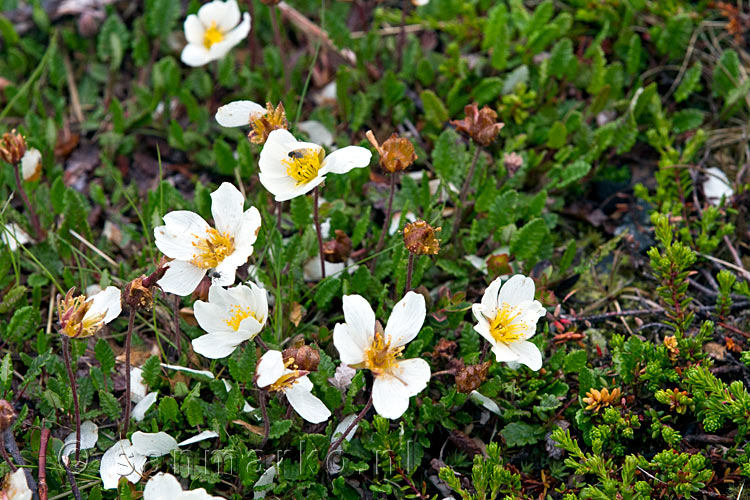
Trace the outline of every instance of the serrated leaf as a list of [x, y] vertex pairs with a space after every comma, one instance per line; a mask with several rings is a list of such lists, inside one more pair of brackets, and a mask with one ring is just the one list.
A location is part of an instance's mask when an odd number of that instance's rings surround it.
[[39, 311], [32, 306], [25, 306], [16, 310], [7, 326], [6, 333], [7, 338], [12, 339], [16, 342], [22, 341], [32, 334], [36, 328], [39, 320]]
[[142, 380], [150, 387], [155, 387], [158, 385], [161, 374], [161, 367], [159, 358], [157, 356], [151, 355], [141, 367], [142, 371]]
[[438, 127], [443, 125], [449, 118], [449, 113], [442, 101], [432, 90], [423, 90], [420, 95], [425, 113], [425, 119], [430, 123]]
[[294, 224], [297, 229], [301, 229], [303, 230], [310, 226], [312, 219], [312, 205], [309, 197], [305, 196], [299, 196], [292, 199], [290, 203], [290, 213]]
[[558, 149], [564, 146], [566, 142], [567, 136], [567, 130], [564, 124], [560, 121], [555, 121], [550, 128], [548, 134], [547, 143], [547, 147], [553, 149]]
[[117, 67], [122, 58], [122, 54], [127, 50], [129, 42], [130, 36], [127, 28], [119, 16], [113, 14], [108, 17], [101, 26], [97, 40], [97, 56], [103, 61], [117, 62], [117, 65], [112, 67]]
[[175, 23], [180, 16], [181, 12], [180, 3], [172, 0], [146, 0], [145, 20], [147, 29], [150, 35], [155, 36], [160, 36], [165, 38], [173, 28]]
[[515, 233], [511, 239], [509, 249], [512, 254], [521, 260], [531, 259], [535, 257], [544, 239], [549, 233], [546, 223], [539, 217], [530, 221]]
[[489, 103], [498, 97], [502, 91], [503, 85], [502, 79], [498, 77], [483, 78], [478, 85], [473, 90], [472, 95], [479, 106]]
[[107, 341], [100, 337], [97, 341], [94, 349], [96, 358], [100, 363], [102, 372], [106, 375], [109, 375], [115, 365], [115, 356], [111, 347]]
[[689, 109], [681, 110], [673, 115], [672, 120], [673, 126], [672, 126], [674, 134], [680, 134], [687, 131], [695, 129], [701, 126], [704, 120], [705, 114], [703, 111], [691, 108]]
[[122, 409], [116, 397], [108, 391], [102, 390], [98, 391], [99, 399], [99, 403], [102, 410], [110, 419], [117, 420], [122, 415]]
[[279, 420], [273, 422], [270, 428], [269, 437], [273, 439], [278, 438], [282, 436], [288, 432], [291, 428], [292, 424], [292, 420]]
[[334, 277], [328, 277], [318, 284], [314, 299], [318, 308], [325, 308], [338, 293], [341, 286], [341, 280]]
[[676, 102], [681, 102], [688, 98], [693, 92], [699, 89], [700, 85], [700, 78], [702, 74], [702, 64], [700, 61], [696, 61], [685, 73], [674, 95]]
[[513, 422], [506, 425], [500, 432], [509, 447], [515, 447], [536, 444], [544, 434], [544, 430], [538, 426], [534, 426], [521, 422]]
[[162, 398], [159, 404], [159, 414], [161, 422], [165, 424], [171, 421], [175, 423], [178, 423], [180, 412], [179, 407], [175, 399], [170, 396], [165, 396], [167, 397]]
[[642, 44], [640, 36], [635, 32], [631, 37], [628, 46], [628, 50], [626, 60], [626, 70], [629, 75], [636, 75], [640, 67], [642, 55]]
[[445, 183], [452, 183], [456, 185], [460, 185], [461, 173], [466, 167], [466, 150], [464, 145], [457, 133], [452, 129], [446, 129], [441, 133], [436, 142], [432, 154], [432, 159], [436, 174]]
[[182, 409], [189, 425], [195, 427], [203, 425], [204, 421], [203, 414], [203, 409], [200, 403], [192, 397], [187, 399], [183, 402]]
[[588, 360], [586, 350], [576, 350], [566, 354], [563, 364], [563, 368], [565, 373], [576, 373], [581, 371], [586, 365]]
[[10, 352], [7, 352], [2, 361], [0, 365], [0, 388], [2, 388], [3, 394], [9, 388], [12, 376], [12, 369]]
[[723, 52], [713, 71], [713, 84], [712, 89], [714, 94], [723, 97], [727, 97], [732, 90], [740, 83], [740, 62], [738, 54], [732, 49]]
[[571, 71], [575, 71], [577, 64], [573, 51], [573, 42], [568, 38], [563, 38], [555, 44], [550, 53], [549, 64], [550, 75], [560, 78], [565, 75], [570, 75]]

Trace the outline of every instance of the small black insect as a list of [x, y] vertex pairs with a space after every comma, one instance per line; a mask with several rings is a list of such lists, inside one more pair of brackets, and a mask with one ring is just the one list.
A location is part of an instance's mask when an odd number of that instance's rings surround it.
[[297, 150], [293, 150], [288, 153], [288, 157], [290, 158], [301, 159], [305, 157], [306, 151], [305, 149], [299, 149]]
[[222, 278], [222, 273], [214, 269], [209, 269], [207, 272], [207, 276], [213, 280], [213, 279], [217, 279], [217, 280]]

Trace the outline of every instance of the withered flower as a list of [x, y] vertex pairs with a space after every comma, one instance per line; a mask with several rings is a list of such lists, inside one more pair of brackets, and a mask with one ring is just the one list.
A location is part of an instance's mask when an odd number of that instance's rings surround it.
[[14, 409], [10, 403], [10, 402], [4, 399], [0, 399], [0, 434], [9, 428], [12, 424], [16, 416]]
[[455, 378], [456, 386], [459, 392], [468, 394], [475, 390], [486, 380], [490, 364], [488, 360], [487, 362], [480, 364], [466, 366], [459, 370]]
[[274, 109], [271, 103], [266, 103], [266, 113], [259, 116], [252, 116], [250, 124], [252, 129], [248, 134], [248, 139], [255, 144], [264, 144], [272, 131], [279, 129], [288, 129], [288, 124], [283, 103], [280, 102]]
[[11, 165], [17, 165], [23, 157], [26, 151], [26, 143], [24, 137], [14, 129], [10, 132], [4, 133], [0, 142], [0, 158]]
[[519, 154], [514, 152], [504, 154], [503, 160], [508, 176], [511, 177], [518, 171], [523, 164], [523, 158]]
[[58, 299], [58, 317], [60, 333], [72, 338], [83, 338], [92, 336], [99, 332], [105, 325], [118, 317], [121, 312], [121, 291], [114, 286], [110, 286], [89, 298], [84, 295], [74, 296], [74, 287], [69, 290], [64, 299]]
[[328, 241], [323, 244], [323, 253], [326, 261], [333, 263], [339, 263], [346, 262], [350, 255], [352, 250], [352, 240], [342, 231], [337, 229], [335, 232], [335, 239]]
[[495, 141], [504, 124], [497, 121], [497, 113], [492, 109], [485, 105], [480, 111], [475, 103], [465, 106], [465, 118], [462, 120], [455, 120], [451, 121], [458, 131], [472, 138], [474, 142], [484, 147], [488, 146]]
[[292, 366], [296, 367], [296, 369], [308, 372], [317, 371], [320, 359], [320, 355], [317, 349], [307, 345], [303, 345], [299, 347], [292, 347], [285, 349], [282, 353], [283, 359], [287, 361], [292, 358]]
[[394, 133], [380, 145], [374, 144], [380, 155], [379, 165], [385, 172], [393, 173], [403, 171], [409, 167], [417, 158], [413, 144], [409, 140]]
[[605, 407], [617, 405], [621, 396], [621, 392], [619, 388], [614, 388], [611, 392], [606, 388], [601, 389], [601, 391], [591, 388], [586, 394], [587, 397], [583, 398], [583, 402], [587, 404], [585, 410], [593, 410], [594, 412], [598, 412]]
[[436, 255], [439, 251], [439, 241], [436, 237], [436, 233], [442, 229], [440, 227], [434, 228], [422, 219], [406, 225], [403, 231], [404, 244], [409, 251], [414, 254], [421, 255], [429, 254]]

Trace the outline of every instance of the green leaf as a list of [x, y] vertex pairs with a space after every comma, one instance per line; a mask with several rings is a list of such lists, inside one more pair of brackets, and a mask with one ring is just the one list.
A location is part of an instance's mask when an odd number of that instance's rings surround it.
[[534, 426], [521, 422], [513, 422], [506, 425], [500, 432], [509, 447], [515, 447], [536, 444], [544, 434], [544, 430], [538, 426]]
[[34, 306], [25, 306], [16, 310], [7, 326], [6, 333], [6, 337], [16, 342], [20, 342], [24, 340], [34, 332], [37, 326], [40, 317], [39, 312]]
[[425, 113], [425, 117], [428, 122], [440, 128], [449, 118], [449, 114], [447, 109], [439, 97], [431, 90], [423, 90], [420, 95]]
[[292, 424], [292, 420], [279, 420], [273, 422], [270, 428], [269, 437], [273, 439], [278, 438], [282, 436], [288, 432], [291, 428]]
[[557, 187], [559, 188], [563, 188], [577, 181], [587, 175], [591, 169], [591, 165], [587, 162], [581, 159], [579, 159], [566, 167], [562, 170], [559, 183]]
[[292, 199], [290, 205], [290, 211], [293, 223], [294, 223], [296, 228], [303, 230], [311, 225], [312, 217], [312, 205], [309, 196], [299, 196]]
[[182, 409], [189, 425], [193, 427], [196, 427], [204, 424], [203, 409], [200, 403], [193, 397], [187, 399], [183, 402]]
[[119, 67], [123, 53], [127, 50], [129, 42], [130, 36], [127, 28], [119, 16], [113, 14], [108, 17], [102, 25], [98, 35], [97, 44], [97, 54], [101, 61], [109, 61], [113, 68]]
[[224, 175], [232, 175], [237, 162], [234, 157], [232, 148], [222, 139], [215, 139], [213, 150], [216, 158], [216, 163], [218, 172]]
[[635, 76], [638, 72], [640, 67], [642, 55], [642, 45], [640, 36], [635, 32], [630, 39], [626, 60], [626, 70], [629, 75]]
[[479, 106], [489, 103], [498, 97], [502, 91], [503, 85], [502, 79], [498, 77], [483, 78], [478, 85], [474, 87], [472, 94], [475, 100]]
[[10, 383], [12, 378], [12, 370], [11, 357], [10, 352], [7, 352], [2, 361], [0, 365], [0, 387], [3, 393], [10, 387]]
[[94, 350], [96, 359], [98, 360], [101, 366], [102, 372], [106, 375], [110, 374], [115, 365], [115, 356], [113, 351], [108, 342], [102, 338], [99, 338], [96, 343]]
[[693, 92], [700, 89], [700, 79], [702, 72], [702, 64], [700, 61], [696, 61], [685, 73], [674, 95], [676, 102], [681, 102], [688, 98]]
[[547, 147], [553, 149], [558, 149], [562, 147], [566, 144], [567, 135], [567, 131], [565, 125], [560, 121], [555, 121], [550, 128], [548, 134], [547, 143]]
[[102, 410], [110, 419], [115, 420], [121, 417], [122, 413], [122, 409], [116, 397], [108, 391], [100, 390], [98, 393], [100, 406]]
[[404, 97], [406, 89], [406, 85], [398, 79], [392, 71], [388, 70], [383, 78], [383, 98], [384, 104], [387, 109], [390, 109]]
[[149, 387], [155, 387], [158, 385], [161, 374], [161, 367], [159, 358], [152, 354], [140, 368], [143, 370], [142, 379]]
[[537, 253], [544, 239], [549, 233], [546, 223], [541, 218], [537, 218], [530, 221], [514, 234], [510, 242], [510, 252], [519, 259], [524, 260], [533, 258]]
[[576, 350], [568, 353], [565, 357], [563, 364], [563, 368], [565, 373], [574, 373], [579, 372], [586, 366], [587, 360], [587, 354], [585, 350]]
[[319, 283], [314, 298], [318, 308], [325, 308], [338, 293], [341, 286], [341, 280], [333, 277], [328, 277]]
[[578, 64], [573, 52], [573, 42], [568, 38], [563, 38], [555, 44], [551, 52], [548, 65], [551, 75], [559, 78], [566, 75], [574, 74]]
[[15, 30], [12, 23], [4, 16], [0, 15], [0, 34], [4, 38], [6, 46], [12, 46], [17, 44], [19, 40], [19, 36]]
[[487, 50], [491, 49], [491, 57], [490, 61], [494, 69], [502, 70], [506, 67], [509, 50], [510, 26], [507, 7], [501, 3], [491, 9], [485, 23], [484, 35], [482, 43], [482, 49]]
[[456, 185], [460, 185], [463, 170], [467, 168], [466, 161], [466, 150], [464, 145], [457, 133], [453, 129], [449, 128], [441, 133], [436, 142], [432, 154], [432, 159], [436, 174], [445, 183], [451, 182]]
[[180, 3], [172, 0], [147, 0], [145, 14], [146, 27], [150, 35], [155, 36], [159, 36], [165, 38], [169, 35], [181, 13]]
[[727, 97], [732, 90], [740, 83], [740, 62], [738, 54], [732, 49], [723, 52], [713, 71], [713, 84], [712, 89], [714, 94], [723, 97]]
[[705, 114], [704, 112], [698, 109], [689, 108], [689, 109], [682, 110], [674, 114], [672, 118], [673, 126], [673, 132], [676, 134], [680, 134], [687, 131], [695, 129], [701, 126], [704, 120]]
[[180, 411], [179, 407], [175, 399], [170, 396], [165, 396], [167, 397], [162, 398], [159, 404], [159, 414], [162, 424], [166, 424], [167, 422], [171, 421], [175, 423], [179, 423], [179, 419]]

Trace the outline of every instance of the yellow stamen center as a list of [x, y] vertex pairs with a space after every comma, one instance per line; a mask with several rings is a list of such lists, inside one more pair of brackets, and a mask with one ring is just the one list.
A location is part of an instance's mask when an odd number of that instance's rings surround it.
[[376, 375], [392, 372], [397, 363], [396, 359], [401, 356], [404, 346], [393, 348], [390, 347], [391, 340], [389, 336], [386, 342], [382, 333], [376, 331], [373, 342], [365, 351], [365, 359], [364, 363], [365, 367], [371, 371]]
[[287, 167], [287, 174], [295, 180], [298, 186], [309, 182], [316, 178], [321, 167], [321, 164], [324, 157], [324, 153], [322, 149], [317, 150], [311, 149], [303, 149], [290, 152], [289, 157], [281, 160]]
[[206, 30], [204, 34], [204, 38], [203, 42], [206, 49], [209, 49], [216, 43], [223, 41], [224, 35], [217, 27], [216, 22], [212, 22], [210, 27]]
[[252, 317], [258, 321], [261, 322], [253, 311], [248, 308], [244, 308], [238, 305], [234, 305], [229, 309], [232, 313], [231, 317], [224, 322], [236, 332], [239, 328], [241, 322], [248, 317]]
[[197, 267], [204, 269], [216, 268], [226, 257], [234, 252], [234, 240], [231, 235], [222, 233], [213, 228], [206, 229], [206, 237], [192, 243], [196, 249], [196, 253], [190, 262]]
[[[296, 382], [302, 375], [299, 370], [295, 370], [290, 372], [283, 375], [275, 382], [269, 386], [268, 390], [273, 392], [274, 391], [283, 391], [293, 386]], [[294, 362], [294, 358], [289, 358], [284, 364], [285, 368], [289, 368]]]
[[514, 322], [522, 313], [522, 311], [504, 302], [499, 309], [495, 318], [490, 321], [490, 333], [496, 341], [506, 343], [513, 343], [521, 338], [527, 326], [524, 322]]
[[104, 313], [86, 316], [92, 305], [92, 302], [86, 300], [85, 296], [72, 297], [72, 293], [66, 294], [66, 298], [58, 303], [58, 314], [60, 322], [61, 333], [72, 338], [83, 338], [91, 336], [95, 334], [103, 327]]

